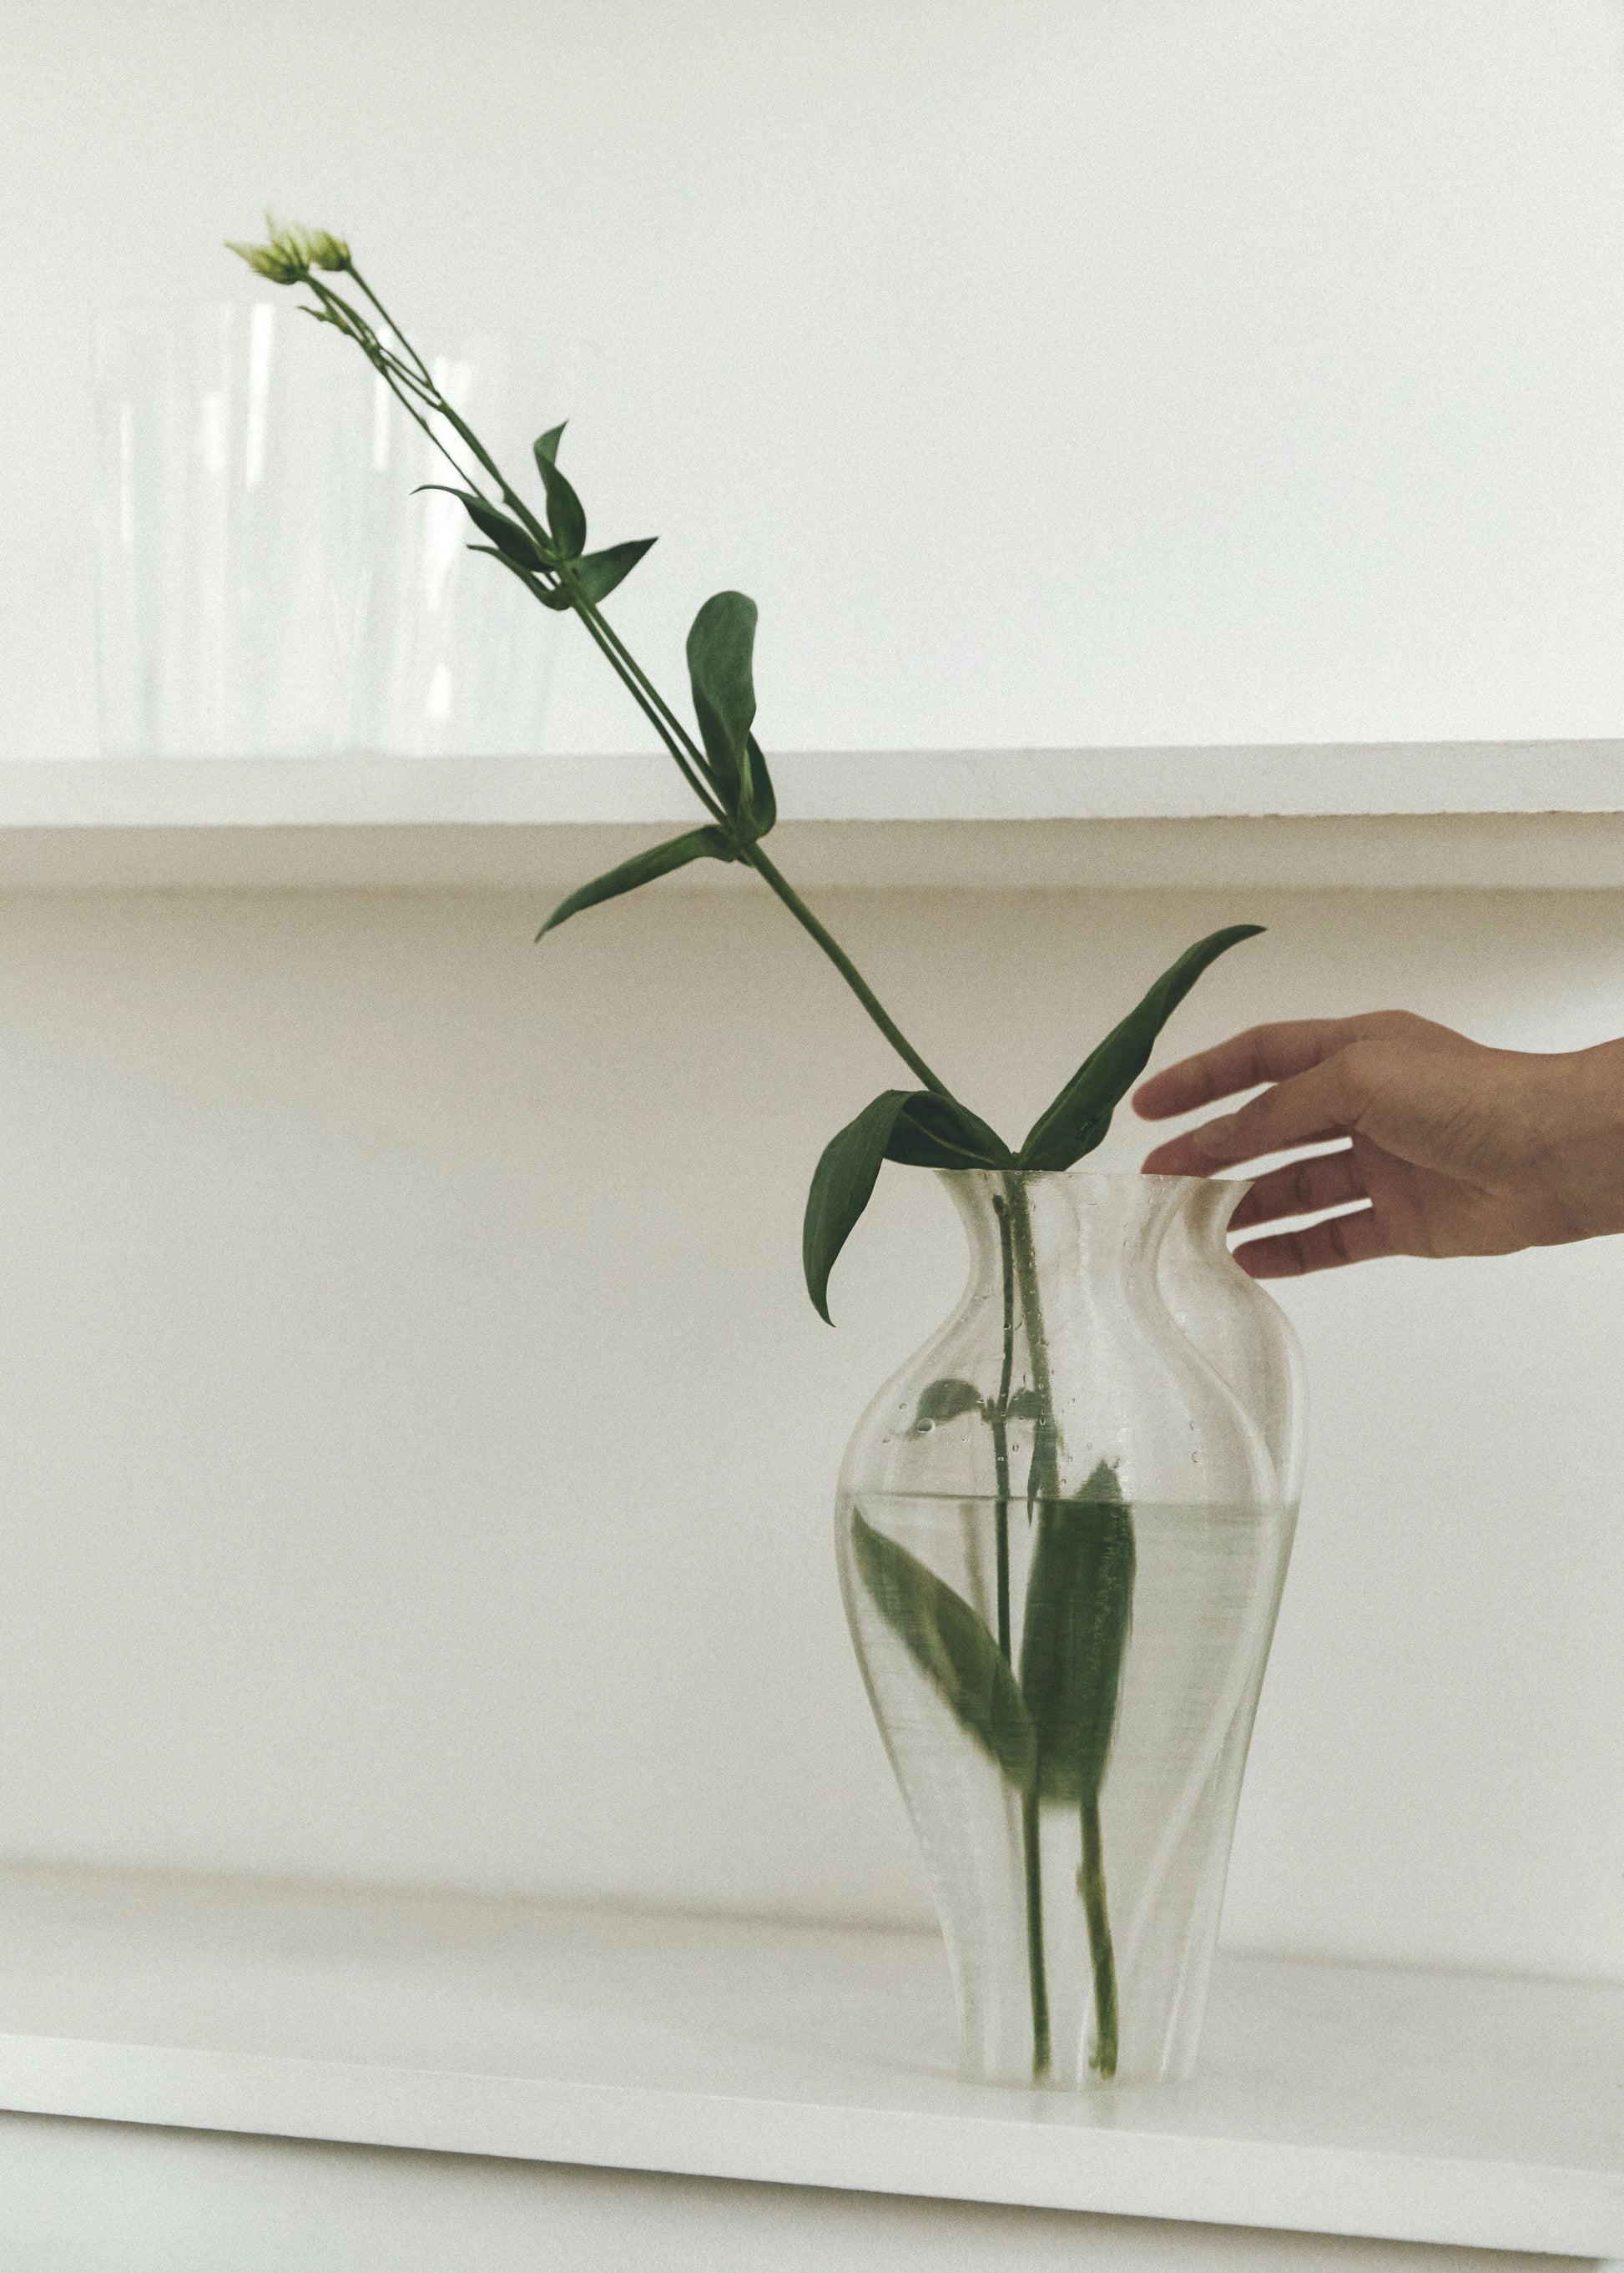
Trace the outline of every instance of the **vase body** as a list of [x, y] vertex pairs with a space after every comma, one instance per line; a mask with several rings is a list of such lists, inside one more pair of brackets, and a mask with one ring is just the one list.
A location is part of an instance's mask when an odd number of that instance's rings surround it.
[[948, 1322], [881, 1392], [857, 1426], [842, 1472], [836, 1529], [843, 1595], [871, 1702], [921, 1842], [949, 1951], [967, 2076], [1070, 2087], [1187, 2077], [1193, 2070], [1247, 1745], [1292, 1539], [1304, 1445], [1300, 1362], [1289, 1323], [1229, 1255], [1223, 1232], [1244, 1184], [1129, 1175], [973, 1171], [944, 1174], [968, 1234], [972, 1265], [964, 1300]]

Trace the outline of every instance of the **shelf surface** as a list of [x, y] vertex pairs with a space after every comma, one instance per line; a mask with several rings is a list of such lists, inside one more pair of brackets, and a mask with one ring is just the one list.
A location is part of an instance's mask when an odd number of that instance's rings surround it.
[[[1624, 742], [786, 754], [776, 758], [785, 856], [808, 884], [1065, 887], [1075, 885], [1624, 886]], [[528, 760], [404, 759], [0, 761], [0, 888], [469, 889], [568, 885], [697, 816], [692, 799], [665, 758], [554, 756]], [[716, 864], [698, 863], [663, 889], [723, 888], [740, 880]]]
[[1198, 2082], [1075, 2095], [970, 2086], [955, 2079], [945, 1961], [934, 1936], [556, 1909], [536, 1905], [10, 1865], [0, 1878], [0, 2107], [18, 2112], [1537, 2252], [1624, 2256], [1624, 1987], [1233, 1958], [1220, 1962]]

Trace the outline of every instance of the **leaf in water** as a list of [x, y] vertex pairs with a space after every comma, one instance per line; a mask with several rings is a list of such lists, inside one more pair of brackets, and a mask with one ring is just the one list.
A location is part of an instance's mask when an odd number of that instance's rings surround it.
[[990, 1127], [955, 1100], [922, 1091], [911, 1098], [893, 1132], [888, 1157], [903, 1164], [951, 1169], [1001, 1166], [1010, 1164], [1009, 1148]]
[[700, 609], [689, 631], [686, 650], [695, 709], [711, 771], [729, 814], [743, 821], [750, 788], [750, 731], [756, 709], [753, 681], [753, 647], [757, 619], [756, 603], [739, 592], [725, 591], [712, 596]]
[[853, 1513], [853, 1541], [858, 1568], [875, 1604], [957, 1721], [1019, 1789], [1030, 1785], [1035, 1744], [1032, 1720], [1011, 1671], [988, 1628], [966, 1602], [914, 1556], [867, 1523], [861, 1512]]
[[709, 858], [728, 862], [736, 856], [723, 831], [709, 825], [642, 852], [569, 896], [555, 909], [537, 936], [538, 940], [576, 913], [675, 871], [698, 859]]
[[1044, 1402], [1034, 1387], [1028, 1386], [1018, 1392], [1010, 1399], [1005, 1415], [1009, 1420], [1036, 1422], [1045, 1417]]
[[1113, 1467], [1101, 1461], [1076, 1499], [1041, 1501], [1028, 1586], [1020, 1661], [1020, 1684], [1036, 1731], [1037, 1789], [1048, 1800], [1097, 1802], [1109, 1758], [1132, 1617], [1136, 1557], [1131, 1510], [1124, 1502]]
[[1019, 1156], [1019, 1166], [1030, 1170], [1060, 1170], [1068, 1167], [1102, 1142], [1116, 1105], [1144, 1069], [1155, 1041], [1169, 1016], [1213, 961], [1239, 941], [1259, 934], [1263, 926], [1241, 924], [1214, 933], [1189, 949], [1154, 984], [1137, 1006], [1100, 1044], [1031, 1129]]
[[878, 1097], [827, 1144], [816, 1166], [808, 1195], [803, 1225], [803, 1267], [808, 1293], [820, 1317], [832, 1324], [827, 1304], [828, 1280], [834, 1264], [871, 1196], [898, 1118], [911, 1093], [889, 1090]]
[[621, 583], [657, 540], [651, 539], [630, 540], [576, 559], [573, 565], [573, 580], [583, 598], [591, 605], [604, 599]]
[[979, 1392], [972, 1384], [958, 1378], [944, 1378], [930, 1382], [920, 1397], [911, 1434], [926, 1435], [935, 1427], [972, 1411], [980, 1412], [983, 1404]]

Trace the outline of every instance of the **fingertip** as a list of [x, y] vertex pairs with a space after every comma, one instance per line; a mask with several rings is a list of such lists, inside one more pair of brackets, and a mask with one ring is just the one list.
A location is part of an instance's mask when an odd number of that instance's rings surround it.
[[1143, 1159], [1140, 1173], [1150, 1175], [1176, 1175], [1204, 1173], [1206, 1165], [1192, 1158], [1188, 1137], [1181, 1137], [1153, 1149]]

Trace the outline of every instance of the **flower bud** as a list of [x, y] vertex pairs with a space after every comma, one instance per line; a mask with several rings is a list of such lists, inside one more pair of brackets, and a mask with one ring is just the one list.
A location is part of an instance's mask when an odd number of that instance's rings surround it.
[[302, 264], [280, 244], [256, 244], [227, 240], [227, 247], [240, 258], [258, 274], [276, 284], [282, 285], [300, 282], [307, 272], [308, 264]]

